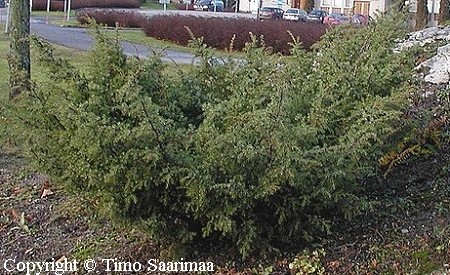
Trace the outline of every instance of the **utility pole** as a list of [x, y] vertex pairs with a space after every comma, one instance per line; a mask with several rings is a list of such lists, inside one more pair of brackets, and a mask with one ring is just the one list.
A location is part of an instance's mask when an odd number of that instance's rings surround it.
[[17, 97], [22, 92], [29, 91], [31, 87], [30, 56], [30, 43], [29, 39], [30, 29], [30, 0], [10, 0], [10, 18], [11, 22], [9, 31], [11, 39], [10, 46], [10, 51], [8, 55], [8, 59], [10, 75], [10, 99]]

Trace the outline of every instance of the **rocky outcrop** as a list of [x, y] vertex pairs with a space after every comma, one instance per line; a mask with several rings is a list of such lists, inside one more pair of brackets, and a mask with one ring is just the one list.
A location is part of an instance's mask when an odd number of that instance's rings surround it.
[[450, 79], [450, 27], [442, 28], [444, 27], [432, 27], [426, 29], [410, 33], [406, 39], [398, 44], [395, 50], [400, 51], [415, 46], [426, 46], [435, 43], [444, 43], [445, 45], [438, 47], [436, 55], [418, 65], [416, 69], [424, 74], [424, 80], [429, 83], [436, 84], [442, 84], [449, 83]]

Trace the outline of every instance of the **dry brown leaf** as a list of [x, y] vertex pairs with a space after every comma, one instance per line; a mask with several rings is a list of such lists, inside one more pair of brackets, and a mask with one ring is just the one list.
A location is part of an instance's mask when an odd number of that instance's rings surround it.
[[18, 220], [20, 220], [20, 216], [16, 210], [15, 209], [11, 209], [11, 215], [13, 219], [17, 221]]
[[11, 190], [12, 194], [12, 195], [16, 196], [23, 192], [23, 189], [19, 188], [20, 187], [16, 187]]
[[49, 181], [47, 180], [42, 184], [41, 189], [41, 198], [45, 198], [46, 197], [54, 194], [52, 190], [51, 192], [50, 186], [51, 188], [51, 185]]
[[338, 260], [334, 260], [336, 261], [331, 261], [328, 263], [328, 267], [333, 270], [336, 270], [340, 265], [340, 261]]
[[57, 261], [56, 259], [56, 263], [64, 262], [67, 258], [67, 257], [63, 255], [64, 256], [61, 256]]
[[50, 196], [54, 194], [51, 190], [46, 188], [47, 189], [43, 189], [42, 191], [41, 198], [44, 198]]

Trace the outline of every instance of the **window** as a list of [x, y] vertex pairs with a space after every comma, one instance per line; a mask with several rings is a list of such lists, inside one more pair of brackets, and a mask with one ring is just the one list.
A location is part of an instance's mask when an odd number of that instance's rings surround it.
[[344, 6], [347, 7], [352, 7], [353, 5], [352, 0], [344, 0]]
[[332, 3], [330, 2], [333, 0], [322, 0], [322, 6], [331, 6]]

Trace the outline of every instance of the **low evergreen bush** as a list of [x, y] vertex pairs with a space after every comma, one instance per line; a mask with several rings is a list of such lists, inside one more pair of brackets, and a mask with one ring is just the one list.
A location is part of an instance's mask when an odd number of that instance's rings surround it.
[[156, 57], [145, 60], [129, 59], [121, 53], [119, 39], [110, 40], [98, 32], [96, 45], [91, 54], [90, 65], [80, 70], [53, 56], [51, 47], [39, 40], [35, 44], [40, 53], [39, 64], [44, 64], [53, 81], [37, 85], [30, 93], [22, 95], [16, 106], [16, 115], [12, 117], [27, 143], [30, 156], [39, 169], [78, 192], [96, 197], [100, 206], [114, 218], [143, 225], [156, 240], [178, 248], [205, 242], [238, 251], [243, 257], [296, 245], [330, 230], [335, 217], [351, 218], [368, 206], [357, 180], [372, 173], [377, 159], [402, 126], [400, 115], [407, 102], [406, 97], [412, 86], [413, 59], [406, 52], [395, 53], [391, 50], [395, 39], [402, 35], [402, 26], [389, 14], [367, 28], [337, 28], [332, 30], [309, 52], [305, 51], [297, 39], [293, 42], [290, 56], [273, 55], [256, 35], [244, 48], [245, 58], [217, 60], [200, 38], [191, 41], [202, 60], [201, 64], [179, 74], [180, 78], [164, 77], [165, 65]]

